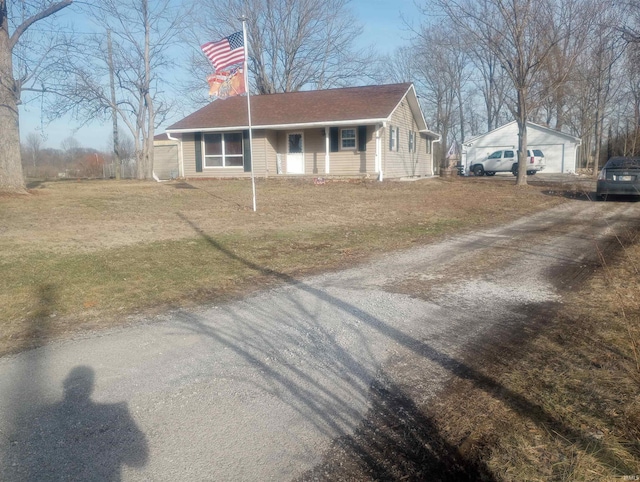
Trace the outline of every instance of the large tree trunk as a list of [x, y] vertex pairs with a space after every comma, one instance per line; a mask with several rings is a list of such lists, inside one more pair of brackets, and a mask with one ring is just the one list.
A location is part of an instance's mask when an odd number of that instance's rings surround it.
[[516, 185], [523, 186], [527, 185], [526, 163], [527, 151], [527, 115], [526, 90], [520, 87], [517, 92], [518, 100], [517, 115], [518, 137], [518, 173]]
[[22, 193], [26, 192], [21, 162], [20, 141], [19, 134], [18, 89], [13, 76], [11, 40], [8, 35], [6, 11], [6, 4], [2, 1], [1, 8], [5, 11], [0, 11], [0, 15], [2, 19], [2, 25], [0, 29], [0, 152], [0, 191], [18, 192]]
[[13, 48], [22, 34], [33, 24], [53, 14], [72, 3], [72, 0], [64, 0], [50, 5], [34, 15], [26, 19], [16, 27], [12, 35], [9, 35], [9, 22], [7, 14], [7, 0], [0, 0], [0, 191], [26, 192], [21, 162], [18, 107], [20, 96], [20, 86], [16, 83], [13, 72], [12, 59]]

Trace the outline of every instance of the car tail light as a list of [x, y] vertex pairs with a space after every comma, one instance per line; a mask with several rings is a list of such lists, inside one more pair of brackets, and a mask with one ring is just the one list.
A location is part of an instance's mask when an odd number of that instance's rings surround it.
[[602, 169], [599, 174], [597, 180], [605, 180], [606, 178], [606, 169]]
[[530, 159], [530, 163], [533, 164], [534, 164], [534, 159], [533, 155]]

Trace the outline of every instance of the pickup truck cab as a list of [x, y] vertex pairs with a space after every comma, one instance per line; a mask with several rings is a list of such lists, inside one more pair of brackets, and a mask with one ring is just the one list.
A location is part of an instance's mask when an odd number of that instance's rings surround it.
[[[511, 172], [516, 177], [518, 173], [518, 167], [517, 150], [509, 149], [492, 152], [484, 161], [477, 162], [470, 166], [470, 170], [476, 176], [484, 176], [482, 175], [492, 176], [499, 172]], [[543, 170], [545, 166], [545, 160], [543, 152], [539, 149], [527, 150], [527, 175], [533, 175], [539, 171]]]

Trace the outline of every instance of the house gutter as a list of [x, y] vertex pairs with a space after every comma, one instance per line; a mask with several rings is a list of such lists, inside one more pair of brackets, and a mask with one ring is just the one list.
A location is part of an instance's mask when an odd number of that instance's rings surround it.
[[169, 131], [165, 131], [168, 139], [173, 141], [177, 141], [179, 145], [179, 177], [184, 177], [184, 168], [183, 151], [183, 147], [182, 138], [178, 138], [172, 137], [171, 133]]
[[[376, 124], [387, 121], [386, 117], [385, 119], [356, 119], [340, 121], [323, 121], [307, 123], [287, 124], [261, 125], [253, 125], [251, 129], [288, 129], [323, 128], [328, 125], [337, 126], [344, 126], [367, 125]], [[196, 128], [176, 129], [167, 130], [164, 132], [178, 134], [183, 133], [206, 132], [218, 132], [244, 130], [249, 128], [248, 124], [247, 126], [231, 126], [207, 128], [200, 127]]]

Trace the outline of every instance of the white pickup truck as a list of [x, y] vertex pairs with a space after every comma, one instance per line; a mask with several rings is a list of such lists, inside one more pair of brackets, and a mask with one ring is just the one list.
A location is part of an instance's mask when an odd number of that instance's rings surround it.
[[[482, 175], [492, 176], [499, 172], [511, 172], [516, 177], [518, 173], [518, 165], [517, 152], [511, 149], [495, 151], [482, 161], [476, 162], [470, 166], [470, 171], [476, 176], [484, 176]], [[533, 175], [537, 172], [543, 170], [545, 166], [545, 158], [543, 153], [540, 149], [527, 150], [527, 175]]]

